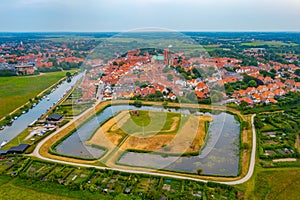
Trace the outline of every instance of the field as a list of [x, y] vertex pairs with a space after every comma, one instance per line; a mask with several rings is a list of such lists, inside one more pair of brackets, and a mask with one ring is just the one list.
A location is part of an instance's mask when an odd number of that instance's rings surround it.
[[300, 191], [300, 170], [298, 169], [294, 169], [290, 170], [271, 170], [259, 172], [256, 177], [255, 182], [255, 194], [257, 199], [267, 199], [265, 200], [272, 199], [283, 199], [288, 200], [299, 199]]
[[32, 200], [39, 199], [44, 200], [51, 199], [55, 200], [64, 199], [73, 199], [57, 194], [49, 194], [42, 192], [37, 191], [33, 189], [29, 189], [22, 187], [17, 186], [11, 182], [11, 178], [9, 177], [4, 176], [0, 176], [0, 180], [1, 184], [0, 187], [1, 199], [5, 200], [18, 199], [25, 199]]
[[57, 82], [64, 77], [65, 77], [66, 71], [62, 72], [57, 72], [47, 73], [35, 76], [30, 76], [8, 77], [0, 77], [0, 91], [1, 89], [0, 98], [0, 119], [4, 117], [13, 111], [17, 108], [23, 105], [31, 99], [35, 97], [44, 90]]
[[297, 46], [297, 44], [293, 43], [286, 43], [279, 41], [254, 41], [256, 42], [251, 42], [241, 43], [242, 46], [256, 47], [267, 46], [275, 47], [288, 46]]
[[104, 123], [87, 143], [89, 145], [93, 144], [104, 147], [110, 150], [111, 149], [117, 147], [123, 150], [135, 150], [154, 151], [168, 153], [175, 153], [175, 154], [196, 152], [199, 151], [204, 142], [205, 134], [205, 121], [210, 121], [212, 117], [205, 116], [181, 115], [178, 113], [169, 113], [153, 111], [139, 111], [135, 114], [131, 114], [135, 111], [123, 111], [115, 117], [109, 120], [105, 124]]

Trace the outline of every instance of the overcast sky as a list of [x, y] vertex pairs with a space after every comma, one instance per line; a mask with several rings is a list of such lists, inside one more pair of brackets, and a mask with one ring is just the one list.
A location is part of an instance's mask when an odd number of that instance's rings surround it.
[[81, 31], [85, 32], [94, 31], [125, 31], [138, 28], [151, 27], [157, 27], [182, 31], [300, 31], [300, 0], [0, 0], [0, 31]]

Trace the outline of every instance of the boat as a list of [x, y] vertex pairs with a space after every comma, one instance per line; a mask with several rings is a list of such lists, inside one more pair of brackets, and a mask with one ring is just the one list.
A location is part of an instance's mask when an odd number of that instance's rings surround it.
[[9, 142], [6, 140], [5, 140], [1, 143], [0, 148], [1, 148]]
[[51, 99], [48, 97], [47, 100], [48, 101]]

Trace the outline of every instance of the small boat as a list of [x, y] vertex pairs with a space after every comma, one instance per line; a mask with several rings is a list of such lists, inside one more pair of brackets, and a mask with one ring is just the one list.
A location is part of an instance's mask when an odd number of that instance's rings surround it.
[[0, 148], [1, 148], [9, 142], [6, 140], [5, 140], [1, 143]]
[[47, 100], [48, 101], [51, 99], [48, 97]]

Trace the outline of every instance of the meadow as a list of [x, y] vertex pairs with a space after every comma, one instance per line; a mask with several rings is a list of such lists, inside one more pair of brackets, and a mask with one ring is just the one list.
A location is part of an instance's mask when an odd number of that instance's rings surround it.
[[300, 170], [298, 169], [290, 169], [288, 170], [285, 169], [281, 170], [271, 170], [259, 172], [256, 176], [255, 183], [255, 192], [256, 199], [267, 199], [265, 200], [272, 199], [283, 199], [287, 200], [298, 199], [300, 194]]

